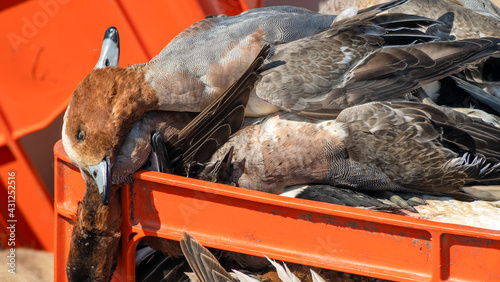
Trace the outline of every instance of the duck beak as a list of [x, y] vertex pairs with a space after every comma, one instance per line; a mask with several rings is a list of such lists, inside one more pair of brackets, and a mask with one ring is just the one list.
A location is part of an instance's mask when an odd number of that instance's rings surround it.
[[88, 166], [89, 171], [96, 183], [101, 199], [102, 204], [105, 205], [109, 204], [111, 185], [111, 170], [110, 159], [106, 157], [99, 164], [92, 166]]
[[100, 57], [94, 69], [98, 69], [103, 68], [110, 66], [114, 67], [118, 66], [120, 51], [119, 36], [117, 28], [111, 27], [106, 30], [103, 41]]

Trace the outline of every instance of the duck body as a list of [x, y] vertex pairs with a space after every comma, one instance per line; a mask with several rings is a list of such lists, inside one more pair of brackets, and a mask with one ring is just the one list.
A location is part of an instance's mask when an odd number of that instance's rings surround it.
[[[229, 149], [233, 147], [233, 152], [228, 181], [240, 187], [274, 193], [282, 193], [285, 187], [298, 184], [319, 183], [360, 190], [384, 190], [403, 191], [452, 196], [461, 199], [470, 200], [474, 197], [465, 194], [459, 189], [464, 185], [489, 179], [497, 182], [500, 174], [500, 166], [497, 153], [482, 149], [482, 142], [488, 143], [490, 148], [499, 146], [499, 130], [493, 126], [454, 111], [432, 106], [408, 102], [391, 103], [387, 102], [374, 102], [347, 109], [341, 112], [336, 120], [328, 121], [311, 120], [291, 113], [276, 114], [256, 124], [245, 127], [236, 134], [212, 156], [211, 162], [215, 162], [223, 158]], [[482, 140], [479, 133], [488, 132], [487, 141]]]
[[[234, 82], [247, 69], [266, 42], [263, 37], [274, 43], [290, 40], [316, 32], [321, 28], [326, 28], [336, 16], [317, 14], [301, 8], [285, 7], [259, 9], [234, 17], [221, 16], [200, 21], [177, 36], [158, 56], [148, 63], [121, 68], [115, 66], [107, 67], [100, 63], [78, 86], [72, 96], [64, 117], [62, 136], [63, 144], [67, 154], [78, 167], [86, 171], [90, 171], [89, 167], [99, 165], [103, 160], [110, 159], [104, 167], [114, 166], [116, 156], [126, 136], [132, 129], [136, 121], [141, 120], [147, 112], [158, 110], [182, 112], [198, 112]], [[304, 24], [303, 31], [299, 32], [299, 24]], [[114, 48], [118, 49], [119, 43]]]
[[90, 175], [83, 174], [86, 179], [86, 189], [84, 199], [78, 203], [78, 208], [74, 227], [71, 235], [70, 244], [70, 249], [66, 265], [67, 281], [94, 281], [105, 282], [110, 281], [117, 264], [119, 245], [121, 237], [121, 233], [120, 229], [122, 221], [121, 205], [119, 191], [115, 188], [110, 197], [109, 205], [102, 205], [99, 193], [98, 188]]
[[153, 88], [160, 100], [159, 109], [164, 110], [199, 112], [211, 101], [220, 94], [245, 71], [248, 66], [266, 43], [274, 45], [285, 43], [314, 34], [329, 27], [336, 16], [316, 13], [303, 8], [287, 6], [277, 6], [249, 10], [238, 15], [230, 17], [223, 15], [202, 20], [194, 24], [174, 38], [161, 52], [158, 56], [145, 66], [148, 70], [145, 77], [148, 82]]

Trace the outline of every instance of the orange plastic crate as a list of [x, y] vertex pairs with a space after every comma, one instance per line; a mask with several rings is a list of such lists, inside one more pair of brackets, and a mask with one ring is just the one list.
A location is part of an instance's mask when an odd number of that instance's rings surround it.
[[[137, 244], [144, 236], [155, 236], [168, 239], [180, 240], [183, 230], [191, 233], [205, 246], [260, 256], [265, 255], [280, 260], [391, 280], [406, 281], [491, 281], [500, 279], [500, 232], [451, 224], [439, 223], [396, 215], [298, 199], [295, 199], [172, 175], [148, 171], [139, 171], [134, 176], [134, 184], [122, 188], [122, 206], [124, 220], [122, 226], [122, 249], [114, 279], [125, 281], [135, 281], [134, 258]], [[56, 230], [55, 275], [56, 281], [65, 281], [65, 264], [72, 227], [67, 218], [76, 213], [77, 202], [83, 198], [84, 184], [80, 173], [65, 154], [60, 141], [54, 148], [56, 161], [55, 220]]]

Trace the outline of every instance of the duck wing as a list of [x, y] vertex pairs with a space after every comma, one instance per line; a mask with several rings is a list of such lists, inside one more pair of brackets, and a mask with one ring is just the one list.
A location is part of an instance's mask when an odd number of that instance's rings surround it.
[[264, 60], [268, 54], [270, 49], [270, 45], [265, 45], [254, 61], [243, 75], [235, 82], [220, 96], [210, 104], [192, 121], [177, 134], [166, 140], [166, 149], [168, 153], [167, 159], [171, 162], [164, 166], [170, 168], [172, 173], [179, 174], [189, 174], [189, 171], [196, 171], [191, 168], [202, 163], [208, 159], [218, 147], [224, 143], [227, 139], [241, 127], [244, 119], [245, 107], [252, 89], [259, 76], [258, 71]]
[[493, 8], [491, 2], [487, 0], [478, 2], [484, 2], [483, 4], [475, 5], [471, 5], [471, 2], [476, 2], [478, 1], [428, 0], [411, 0], [387, 12], [392, 13], [404, 13], [417, 15], [434, 19], [439, 20], [444, 24], [434, 26], [428, 32], [438, 36], [443, 40], [459, 40], [469, 38], [475, 38], [497, 36], [500, 25], [500, 18], [495, 10], [499, 10], [497, 7]]
[[309, 37], [276, 46], [276, 51], [265, 67], [262, 78], [256, 87], [257, 96], [281, 108], [314, 118], [331, 118], [336, 116], [340, 110], [355, 105], [371, 101], [389, 100], [415, 89], [420, 86], [459, 71], [467, 65], [497, 52], [500, 39], [492, 38], [445, 42], [414, 43], [431, 41], [437, 38], [425, 34], [416, 27], [432, 25], [433, 21], [425, 18], [400, 14], [392, 14], [392, 18], [385, 15], [368, 17], [366, 13], [335, 24], [330, 28]]
[[180, 241], [181, 248], [185, 257], [199, 282], [221, 282], [234, 281], [230, 274], [221, 266], [219, 262], [210, 251], [203, 246], [191, 235], [185, 232], [184, 231], [183, 237]]
[[[337, 120], [345, 123], [349, 128], [350, 135], [347, 144], [347, 153], [353, 169], [374, 169], [386, 176], [390, 184], [403, 187], [395, 189], [386, 185], [385, 190], [402, 190], [439, 195], [446, 195], [463, 200], [473, 200], [473, 197], [462, 192], [460, 188], [467, 184], [478, 182], [486, 183], [499, 181], [500, 171], [500, 163], [481, 154], [476, 152], [478, 147], [474, 135], [478, 133], [468, 129], [474, 127], [490, 129], [494, 128], [478, 119], [469, 119], [466, 115], [442, 108], [409, 102], [392, 103], [388, 102], [375, 102], [351, 108], [342, 112]], [[472, 122], [468, 125], [460, 125], [461, 119]], [[377, 190], [384, 190], [384, 187], [378, 187]]]
[[418, 111], [424, 112], [436, 125], [441, 128], [442, 141], [457, 145], [473, 154], [478, 154], [482, 155], [488, 160], [492, 162], [500, 162], [500, 129], [489, 122], [485, 122], [479, 118], [469, 116], [465, 114], [452, 109], [448, 108], [425, 104], [406, 102], [394, 102], [390, 105], [396, 109], [406, 109], [407, 112], [411, 109], [418, 109]]

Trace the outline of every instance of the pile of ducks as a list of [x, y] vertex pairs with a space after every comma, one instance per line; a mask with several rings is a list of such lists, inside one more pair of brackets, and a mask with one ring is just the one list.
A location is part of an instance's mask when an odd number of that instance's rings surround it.
[[[114, 270], [120, 237], [121, 212], [118, 188], [132, 181], [132, 174], [147, 163], [157, 170], [287, 196], [389, 211], [402, 208], [415, 212], [421, 202], [408, 200], [399, 205], [373, 197], [383, 193], [402, 192], [433, 195], [463, 201], [500, 200], [500, 164], [500, 128], [498, 119], [493, 113], [499, 112], [497, 56], [500, 52], [500, 39], [494, 36], [500, 25], [499, 9], [487, 0], [478, 8], [464, 1], [395, 0], [359, 9], [352, 7], [337, 12], [338, 2], [332, 0], [317, 13], [301, 8], [286, 6], [253, 9], [232, 17], [221, 15], [199, 21], [178, 35], [151, 62], [122, 68], [118, 68], [119, 42], [117, 29], [111, 28], [106, 32], [101, 57], [95, 68], [78, 86], [72, 96], [64, 118], [62, 140], [66, 153], [79, 168], [87, 185], [84, 199], [79, 204], [67, 265], [69, 281], [109, 281]], [[186, 248], [175, 243], [167, 253], [186, 256]], [[200, 277], [199, 263], [187, 260], [200, 281], [219, 281]], [[456, 108], [461, 103], [470, 103], [485, 110]], [[233, 276], [223, 272], [221, 280], [240, 279], [237, 271]]]

